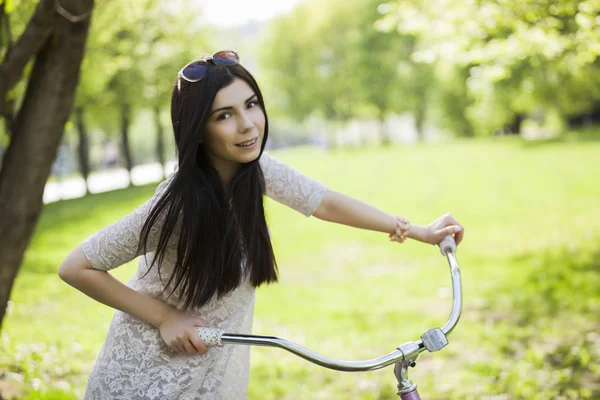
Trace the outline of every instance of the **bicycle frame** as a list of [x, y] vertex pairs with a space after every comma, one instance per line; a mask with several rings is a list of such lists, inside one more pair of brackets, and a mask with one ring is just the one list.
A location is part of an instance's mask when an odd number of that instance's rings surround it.
[[221, 346], [225, 344], [231, 344], [276, 347], [284, 349], [298, 356], [316, 364], [334, 370], [350, 372], [369, 371], [379, 369], [395, 363], [394, 371], [398, 382], [398, 394], [402, 400], [421, 400], [416, 386], [408, 377], [408, 367], [415, 367], [415, 362], [420, 353], [426, 350], [433, 352], [440, 350], [448, 344], [447, 336], [454, 328], [459, 321], [462, 310], [462, 291], [460, 271], [458, 263], [455, 256], [456, 246], [452, 236], [446, 236], [439, 245], [442, 254], [446, 256], [450, 269], [452, 282], [453, 302], [452, 310], [447, 322], [442, 328], [433, 328], [424, 333], [418, 341], [405, 343], [399, 346], [392, 352], [376, 359], [363, 361], [346, 361], [334, 359], [323, 356], [293, 342], [273, 336], [263, 336], [226, 333], [222, 330], [213, 328], [197, 328], [197, 332], [207, 346]]

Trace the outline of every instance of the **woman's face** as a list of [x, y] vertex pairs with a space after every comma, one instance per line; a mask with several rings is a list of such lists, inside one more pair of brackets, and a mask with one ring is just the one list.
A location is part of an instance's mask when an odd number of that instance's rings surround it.
[[[264, 134], [265, 122], [265, 115], [261, 107], [256, 94], [250, 86], [242, 79], [236, 78], [232, 83], [217, 92], [206, 126], [206, 134], [204, 145], [212, 165], [220, 172], [230, 178], [240, 164], [250, 162], [258, 158], [260, 153]], [[250, 146], [240, 146], [253, 141]]]

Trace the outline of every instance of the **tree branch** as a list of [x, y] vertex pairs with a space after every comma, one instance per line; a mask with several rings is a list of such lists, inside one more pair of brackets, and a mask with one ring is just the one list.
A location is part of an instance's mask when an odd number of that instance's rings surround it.
[[19, 80], [25, 67], [30, 59], [37, 53], [51, 32], [56, 22], [56, 12], [54, 8], [54, 4], [52, 0], [40, 0], [33, 15], [30, 20], [24, 32], [15, 44], [9, 48], [2, 63], [0, 65], [0, 114], [4, 114], [5, 99], [8, 92]]
[[10, 51], [11, 46], [12, 48], [13, 42], [12, 33], [10, 25], [10, 17], [8, 13], [6, 12], [5, 8], [6, 4], [2, 4], [1, 8], [0, 17], [0, 25], [2, 25], [2, 29], [4, 29], [6, 34], [6, 45], [7, 51]]

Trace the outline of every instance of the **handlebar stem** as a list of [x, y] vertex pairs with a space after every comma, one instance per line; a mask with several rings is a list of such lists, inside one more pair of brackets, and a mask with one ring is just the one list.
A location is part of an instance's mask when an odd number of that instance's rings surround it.
[[398, 381], [398, 385], [397, 386], [398, 390], [397, 394], [402, 397], [412, 392], [416, 391], [417, 387], [408, 377], [408, 368], [416, 366], [415, 362], [420, 353], [425, 349], [422, 343], [416, 342], [410, 342], [397, 347], [404, 354], [404, 358], [395, 364], [394, 372]]

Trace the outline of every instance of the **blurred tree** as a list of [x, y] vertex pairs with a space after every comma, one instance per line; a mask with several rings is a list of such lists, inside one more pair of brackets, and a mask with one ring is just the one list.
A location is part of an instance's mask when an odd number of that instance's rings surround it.
[[[122, 151], [128, 171], [132, 169], [135, 163], [130, 142], [130, 127], [138, 112], [144, 109], [150, 110], [155, 114], [156, 134], [156, 158], [163, 166], [165, 161], [164, 129], [160, 119], [161, 112], [169, 105], [170, 93], [176, 78], [177, 70], [192, 57], [192, 52], [207, 48], [207, 33], [193, 23], [198, 14], [190, 11], [194, 10], [190, 0], [180, 0], [168, 2], [153, 0], [138, 0], [128, 2], [126, 8], [119, 2], [103, 2], [96, 11], [90, 35], [89, 51], [84, 62], [83, 77], [77, 99], [78, 107], [84, 108], [89, 116], [90, 125], [102, 127], [106, 137], [113, 137], [113, 132], [119, 131]], [[82, 176], [85, 169], [82, 165]], [[81, 148], [81, 154], [86, 152]]]
[[[5, 58], [14, 44], [14, 38], [18, 36], [25, 31], [26, 24], [32, 15], [35, 8], [35, 3], [23, 3], [19, 0], [0, 0], [0, 57]], [[25, 89], [24, 85], [18, 85], [19, 78], [11, 77], [11, 80], [7, 79], [0, 83], [0, 93], [6, 93], [4, 98], [0, 98], [0, 116], [3, 120], [4, 128], [3, 132], [6, 136], [10, 135], [16, 112], [17, 100], [23, 96]], [[32, 35], [30, 40], [35, 41], [39, 40], [38, 36]], [[23, 70], [29, 71], [28, 64]], [[33, 45], [37, 46], [40, 44], [34, 41]], [[3, 140], [8, 141], [8, 136]], [[13, 79], [17, 79], [15, 84]]]
[[[0, 171], [0, 236], [0, 325], [4, 315], [12, 286], [41, 210], [44, 188], [71, 110], [89, 28], [91, 11], [94, 5], [93, 0], [40, 0], [22, 34], [14, 41], [7, 18], [19, 3], [0, 1], [3, 22], [1, 54], [3, 58], [0, 64], [0, 115], [8, 121], [9, 140]], [[36, 59], [27, 83], [27, 89], [18, 109], [11, 109], [9, 93], [21, 79], [25, 68], [32, 58]]]
[[524, 116], [539, 108], [558, 110], [564, 117], [593, 110], [600, 98], [600, 79], [598, 59], [600, 52], [600, 32], [598, 21], [600, 2], [596, 0], [579, 1], [575, 0], [525, 2], [516, 0], [463, 2], [450, 0], [441, 3], [430, 0], [413, 1], [397, 0], [386, 5], [387, 13], [382, 23], [398, 31], [418, 37], [418, 47], [412, 57], [415, 61], [427, 64], [444, 64], [467, 70], [466, 91], [472, 100], [466, 111], [467, 117], [477, 132], [484, 133], [507, 126], [515, 127]]
[[[414, 117], [418, 136], [421, 137], [432, 89], [433, 67], [416, 62], [410, 58], [416, 42], [414, 35], [402, 33], [396, 30], [387, 33], [377, 24], [386, 8], [377, 0], [334, 0], [326, 3], [304, 2], [297, 6], [291, 14], [276, 19], [269, 28], [262, 45], [263, 53], [260, 58], [272, 84], [279, 92], [275, 97], [281, 112], [301, 120], [314, 113], [327, 120], [343, 122], [355, 117], [376, 118], [380, 123], [380, 139], [383, 144], [389, 143], [389, 136], [385, 129], [385, 117], [391, 113], [410, 112]], [[314, 12], [315, 7], [319, 9], [319, 13]]]
[[353, 57], [345, 61], [349, 70], [354, 72], [357, 83], [354, 95], [357, 101], [362, 100], [366, 105], [363, 115], [378, 119], [380, 126], [380, 139], [383, 145], [387, 145], [391, 143], [389, 135], [385, 130], [385, 118], [392, 112], [410, 111], [414, 114], [417, 134], [421, 138], [424, 118], [425, 116], [427, 91], [423, 88], [428, 80], [429, 70], [425, 68], [415, 69], [415, 65], [409, 59], [414, 41], [411, 37], [397, 33], [386, 34], [376, 27], [376, 23], [381, 16], [379, 6], [380, 0], [354, 1], [354, 21], [350, 21], [349, 29], [354, 30], [354, 35], [357, 39], [352, 45], [349, 52]]
[[[281, 113], [288, 115], [297, 120], [301, 120], [312, 114], [316, 114], [333, 123], [346, 121], [360, 112], [364, 112], [369, 100], [360, 94], [361, 88], [360, 74], [364, 75], [360, 69], [367, 67], [356, 52], [362, 40], [361, 26], [357, 24], [361, 18], [356, 16], [359, 12], [356, 1], [344, 2], [337, 0], [318, 4], [314, 0], [299, 4], [292, 13], [274, 20], [264, 38], [259, 60], [266, 71], [267, 79], [277, 90], [273, 97], [278, 100], [273, 102]], [[375, 56], [370, 67], [376, 70], [381, 63]], [[314, 13], [315, 8], [319, 9], [321, 13]], [[387, 104], [385, 99], [380, 103]]]
[[89, 150], [90, 146], [87, 126], [84, 120], [84, 107], [80, 105], [76, 105], [74, 108], [74, 118], [79, 140], [78, 145], [78, 158], [80, 171], [85, 183], [85, 194], [89, 194], [88, 177], [91, 171], [89, 160]]
[[299, 121], [303, 119], [311, 113], [320, 110], [321, 106], [319, 97], [312, 98], [318, 93], [320, 84], [316, 66], [320, 63], [319, 51], [311, 51], [318, 21], [315, 14], [311, 10], [312, 5], [307, 3], [301, 3], [294, 9], [293, 13], [274, 19], [264, 33], [258, 59], [259, 64], [264, 71], [265, 79], [271, 83], [268, 87], [276, 87], [277, 89], [270, 98], [275, 114], [281, 112]]
[[79, 141], [78, 146], [78, 152], [79, 168], [86, 185], [86, 195], [89, 191], [87, 179], [92, 170], [90, 163], [90, 149], [94, 142], [99, 142], [89, 136], [91, 131], [90, 127], [113, 123], [117, 116], [112, 110], [109, 100], [105, 94], [109, 79], [114, 74], [116, 69], [113, 56], [109, 51], [115, 38], [115, 31], [126, 22], [122, 6], [116, 8], [117, 2], [103, 2], [96, 7], [90, 31], [85, 57], [82, 62], [81, 78], [77, 89], [74, 110], [72, 117]]
[[210, 32], [206, 27], [195, 24], [198, 14], [190, 11], [194, 9], [192, 0], [171, 1], [166, 8], [166, 3], [162, 2], [154, 9], [154, 15], [145, 21], [143, 40], [148, 44], [146, 53], [143, 58], [143, 65], [140, 69], [145, 83], [144, 91], [145, 107], [151, 109], [154, 115], [154, 119], [156, 139], [156, 158], [163, 167], [166, 162], [164, 129], [161, 116], [170, 103], [170, 99], [177, 77], [177, 73], [182, 66], [193, 59], [209, 53], [211, 48]]

